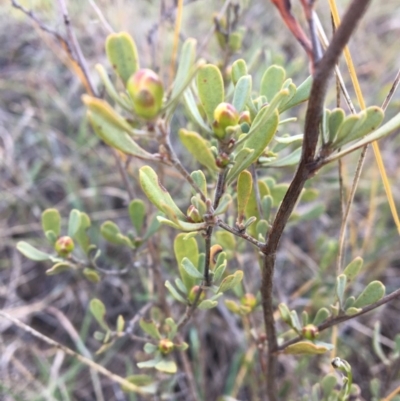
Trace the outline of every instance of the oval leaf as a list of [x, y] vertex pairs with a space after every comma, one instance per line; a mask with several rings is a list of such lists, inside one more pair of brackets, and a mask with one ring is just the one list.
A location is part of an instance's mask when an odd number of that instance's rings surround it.
[[239, 270], [233, 274], [228, 276], [223, 279], [219, 288], [218, 291], [219, 292], [223, 293], [233, 288], [241, 282], [243, 278], [243, 271]]
[[296, 355], [303, 354], [313, 355], [318, 354], [322, 354], [329, 350], [330, 349], [325, 346], [321, 345], [317, 345], [313, 343], [305, 341], [300, 341], [300, 342], [290, 345], [283, 351], [286, 354], [292, 354]]
[[183, 144], [199, 163], [205, 166], [212, 171], [217, 171], [219, 170], [216, 164], [214, 156], [210, 148], [209, 144], [202, 136], [197, 133], [192, 131], [188, 131], [182, 128], [179, 132], [179, 138]]
[[105, 306], [102, 301], [96, 298], [95, 298], [90, 301], [89, 308], [91, 312], [99, 324], [103, 329], [108, 330], [108, 327], [106, 322], [105, 321], [106, 310]]
[[16, 246], [17, 250], [23, 254], [23, 255], [29, 259], [36, 261], [42, 261], [50, 259], [51, 255], [45, 253], [37, 249], [28, 243], [24, 241], [19, 241]]
[[60, 235], [61, 223], [61, 218], [60, 214], [57, 209], [47, 209], [42, 213], [41, 217], [42, 227], [44, 232], [51, 231], [55, 232], [54, 233], [57, 237]]
[[209, 124], [212, 125], [214, 120], [214, 111], [217, 106], [224, 101], [224, 87], [222, 75], [220, 71], [216, 66], [211, 64], [207, 64], [200, 68], [197, 76], [197, 80], [198, 92], [201, 103], [203, 105]]
[[271, 65], [265, 72], [262, 78], [261, 83], [260, 94], [265, 96], [270, 102], [276, 94], [280, 91], [285, 80], [286, 72], [282, 67], [275, 65]]
[[129, 33], [125, 32], [113, 33], [107, 37], [105, 47], [107, 56], [112, 66], [125, 85], [131, 75], [135, 73], [139, 68], [139, 62], [136, 45]]
[[355, 301], [353, 305], [354, 308], [361, 308], [365, 306], [369, 305], [380, 300], [385, 294], [385, 286], [379, 281], [374, 281], [370, 283], [367, 286]]

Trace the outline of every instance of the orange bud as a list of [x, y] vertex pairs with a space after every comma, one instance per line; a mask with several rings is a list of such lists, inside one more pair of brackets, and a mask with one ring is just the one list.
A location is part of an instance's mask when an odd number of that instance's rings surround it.
[[127, 83], [127, 90], [132, 100], [135, 113], [142, 118], [150, 120], [157, 116], [162, 106], [164, 91], [161, 80], [156, 73], [149, 69], [140, 69], [130, 77]]
[[216, 244], [210, 248], [210, 267], [212, 271], [216, 267], [216, 263], [218, 258], [218, 256], [223, 250], [223, 249], [220, 245]]
[[56, 242], [54, 246], [55, 251], [57, 252], [59, 256], [66, 257], [74, 250], [74, 243], [72, 239], [68, 236], [64, 236], [59, 238]]

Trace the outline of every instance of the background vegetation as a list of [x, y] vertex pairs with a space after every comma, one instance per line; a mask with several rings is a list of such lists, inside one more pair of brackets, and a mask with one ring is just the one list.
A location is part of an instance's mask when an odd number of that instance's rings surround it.
[[[174, 275], [177, 263], [171, 250], [176, 231], [164, 226], [136, 255], [106, 242], [99, 234], [99, 227], [106, 220], [113, 220], [125, 231], [130, 228], [127, 207], [130, 196], [111, 151], [93, 133], [86, 119], [81, 97], [84, 88], [53, 37], [42, 31], [6, 0], [0, 2], [0, 191], [0, 299], [2, 309], [46, 335], [88, 356], [93, 355], [100, 346], [92, 335], [99, 327], [88, 310], [89, 300], [97, 296], [107, 305], [107, 321], [114, 323], [121, 313], [128, 321], [155, 302], [165, 280]], [[277, 301], [289, 304], [291, 309], [324, 306], [333, 301], [336, 250], [341, 223], [341, 207], [338, 167], [328, 166], [311, 181], [320, 192], [311, 207], [324, 206], [319, 217], [290, 227], [286, 232], [278, 256], [275, 277], [275, 294]], [[58, 350], [47, 346], [1, 319], [0, 394], [3, 400], [133, 400], [142, 398], [133, 394], [124, 394], [117, 384], [90, 373], [86, 367]], [[257, 348], [246, 325], [262, 326], [261, 311], [252, 313], [252, 322], [237, 318], [222, 306], [211, 311], [199, 311], [182, 333], [190, 346], [189, 359], [193, 362], [194, 374], [204, 400], [213, 400], [224, 394], [242, 400], [256, 399], [257, 389]], [[240, 13], [239, 24], [245, 31], [241, 53], [226, 57], [221, 52], [214, 34], [213, 13], [218, 13], [224, 5], [221, 1], [200, 0], [185, 2], [181, 38], [197, 37], [201, 56], [208, 61], [227, 66], [239, 57], [251, 60], [253, 78], [258, 84], [266, 67], [273, 63], [283, 65], [295, 82], [300, 83], [309, 75], [306, 55], [285, 27], [276, 10], [269, 1], [239, 1]], [[365, 258], [361, 286], [373, 280], [382, 280], [388, 293], [400, 288], [398, 235], [372, 151], [369, 150], [349, 219], [344, 257], [347, 263], [357, 256]], [[338, 326], [337, 353], [352, 365], [355, 381], [361, 388], [359, 399], [382, 398], [399, 385], [400, 377], [398, 299], [373, 312]], [[50, 207], [57, 208], [63, 217], [64, 231], [70, 210], [74, 208], [87, 212], [92, 220], [91, 239], [103, 249], [100, 265], [105, 270], [128, 270], [124, 275], [108, 275], [97, 285], [74, 273], [46, 277], [44, 263], [27, 260], [14, 247], [21, 238], [42, 249], [44, 244], [40, 221], [42, 211]], [[397, 39], [400, 33], [400, 11], [397, 1], [373, 2], [349, 45], [367, 105], [381, 105], [395, 78], [400, 61]], [[96, 3], [113, 31], [129, 31], [137, 43], [142, 62], [168, 81], [176, 9], [172, 1], [98, 1]], [[109, 32], [90, 1], [84, 2], [73, 0], [68, 3], [70, 18], [96, 84], [100, 85], [94, 66], [98, 62], [107, 65], [103, 44]], [[282, 399], [298, 399], [311, 393], [313, 385], [331, 370], [328, 354], [317, 357], [287, 356], [279, 359], [280, 387], [286, 392]], [[121, 376], [138, 372], [135, 361], [144, 359], [142, 342], [121, 340], [95, 360]], [[399, 202], [399, 138], [395, 134], [379, 143], [395, 199]], [[231, 260], [232, 266], [245, 270], [245, 284], [248, 292], [257, 293], [260, 278], [254, 250], [245, 245]], [[47, 25], [64, 35], [65, 30], [58, 3], [50, 0], [20, 2], [32, 10]], [[158, 169], [171, 193], [184, 206], [189, 201], [189, 190], [172, 168]], [[164, 390], [171, 400], [189, 399], [185, 379], [178, 373], [173, 381], [165, 380]], [[138, 169], [144, 164], [134, 158], [127, 169], [135, 198], [145, 199], [138, 182]], [[349, 191], [358, 156], [352, 155], [344, 160], [342, 167], [344, 188]], [[332, 31], [328, 2], [320, 0], [316, 9], [328, 33]], [[302, 133], [305, 105], [294, 110], [301, 122], [285, 126], [290, 135]], [[293, 174], [293, 167], [272, 171], [277, 182], [289, 182]], [[177, 140], [174, 145], [189, 171], [197, 168]], [[396, 93], [387, 110], [387, 118], [399, 111], [400, 95]], [[341, 69], [351, 96], [358, 107], [345, 64]], [[373, 331], [380, 322], [380, 345], [373, 346]], [[328, 106], [335, 107], [335, 89], [333, 84], [328, 97]], [[183, 313], [180, 307], [171, 303], [176, 317]], [[294, 1], [293, 12], [301, 15], [300, 6]], [[310, 207], [300, 206], [297, 213], [306, 214]], [[148, 215], [155, 213], [155, 208], [148, 203]], [[324, 340], [330, 342], [332, 333], [324, 333]], [[173, 122], [178, 127], [184, 111]], [[347, 2], [338, 1], [341, 12]]]

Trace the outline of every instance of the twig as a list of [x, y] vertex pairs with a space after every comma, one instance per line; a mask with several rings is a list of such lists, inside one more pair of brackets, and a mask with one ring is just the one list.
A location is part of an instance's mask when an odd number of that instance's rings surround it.
[[109, 23], [108, 23], [99, 7], [97, 5], [94, 0], [89, 0], [89, 2], [92, 7], [96, 13], [100, 20], [103, 25], [108, 32], [109, 34], [114, 33], [114, 31]]
[[145, 394], [146, 391], [125, 379], [113, 373], [107, 369], [91, 360], [75, 352], [69, 348], [53, 340], [37, 331], [19, 320], [0, 310], [0, 316], [14, 323], [14, 325], [42, 341], [65, 352], [67, 355], [71, 356], [80, 362], [101, 374], [107, 377], [111, 380], [118, 383], [126, 388], [131, 391], [138, 393]]
[[237, 236], [244, 239], [259, 248], [262, 248], [265, 244], [262, 242], [258, 241], [253, 237], [245, 232], [242, 231], [230, 226], [224, 222], [220, 219], [218, 219], [216, 225]]
[[[362, 311], [350, 316], [346, 315], [342, 315], [329, 319], [317, 326], [319, 333], [327, 329], [354, 318], [358, 317], [375, 309], [399, 297], [400, 297], [400, 289], [398, 289], [391, 293], [392, 294], [387, 295], [380, 300], [363, 308]], [[299, 336], [288, 341], [277, 347], [276, 351], [282, 351], [290, 345], [298, 342], [304, 339], [303, 337]]]
[[117, 165], [117, 167], [122, 179], [129, 196], [129, 200], [131, 201], [131, 200], [135, 199], [136, 195], [135, 194], [134, 189], [129, 179], [126, 168], [125, 169], [120, 158], [117, 151], [118, 150], [112, 149], [114, 148], [111, 149]]
[[333, 38], [323, 57], [317, 65], [312, 86], [309, 103], [306, 115], [305, 132], [300, 163], [292, 181], [277, 213], [272, 226], [267, 237], [266, 244], [261, 250], [264, 254], [261, 291], [264, 320], [268, 342], [268, 352], [267, 356], [268, 366], [267, 382], [269, 401], [277, 401], [277, 394], [275, 368], [275, 357], [274, 353], [278, 346], [273, 315], [273, 278], [277, 249], [284, 229], [300, 195], [305, 183], [315, 172], [315, 157], [324, 102], [329, 80], [342, 51], [371, 0], [353, 0]]
[[69, 39], [69, 43], [76, 55], [76, 59], [82, 71], [89, 86], [91, 93], [97, 97], [95, 87], [92, 82], [87, 65], [86, 60], [82, 52], [81, 48], [74, 32], [72, 28], [70, 19], [65, 1], [66, 0], [58, 0], [63, 16], [64, 23], [67, 33]]

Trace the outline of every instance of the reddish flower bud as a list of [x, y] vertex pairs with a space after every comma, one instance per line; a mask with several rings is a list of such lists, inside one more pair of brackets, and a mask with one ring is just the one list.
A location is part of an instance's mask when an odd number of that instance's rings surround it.
[[54, 247], [55, 250], [59, 256], [66, 257], [74, 250], [74, 243], [72, 239], [68, 236], [63, 236], [58, 239], [55, 244]]
[[317, 338], [319, 335], [319, 331], [317, 327], [314, 325], [310, 324], [305, 326], [302, 328], [302, 333], [303, 337], [309, 340], [313, 340]]
[[166, 355], [170, 353], [174, 350], [174, 345], [172, 341], [168, 339], [162, 339], [159, 341], [158, 348], [159, 350], [162, 354]]
[[157, 74], [151, 70], [147, 69], [140, 69], [130, 77], [127, 83], [127, 90], [132, 100], [135, 113], [142, 118], [150, 120], [157, 116], [162, 106], [164, 91], [161, 80]]
[[245, 123], [251, 124], [251, 119], [250, 112], [248, 111], [244, 111], [241, 113], [240, 114], [238, 123], [240, 124]]
[[226, 129], [230, 126], [234, 126], [238, 124], [239, 118], [239, 114], [233, 105], [226, 103], [220, 103], [214, 111], [214, 118], [213, 129], [216, 136], [220, 139], [224, 139], [227, 134]]

